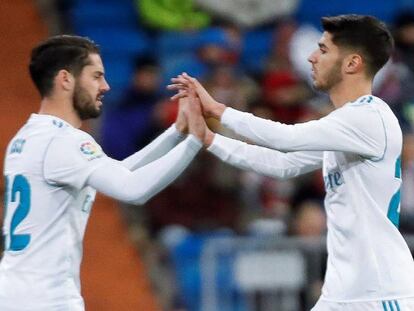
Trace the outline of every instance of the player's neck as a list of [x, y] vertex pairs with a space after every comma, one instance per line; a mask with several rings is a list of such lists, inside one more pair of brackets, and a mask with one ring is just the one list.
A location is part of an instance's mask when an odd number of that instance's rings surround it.
[[71, 125], [76, 128], [81, 128], [82, 122], [75, 110], [74, 110], [72, 102], [67, 99], [59, 99], [52, 96], [51, 97], [43, 98], [41, 102], [40, 108], [38, 113], [41, 114], [51, 115], [59, 118], [65, 121]]
[[339, 108], [346, 104], [346, 103], [354, 101], [360, 97], [366, 95], [372, 94], [372, 83], [364, 78], [365, 79], [356, 79], [344, 80], [333, 87], [329, 92], [330, 99], [333, 104], [335, 108]]

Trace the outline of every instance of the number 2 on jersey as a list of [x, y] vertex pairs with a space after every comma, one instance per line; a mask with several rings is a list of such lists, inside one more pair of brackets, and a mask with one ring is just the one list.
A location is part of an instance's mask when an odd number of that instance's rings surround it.
[[[30, 234], [15, 234], [15, 231], [18, 226], [27, 216], [30, 210], [31, 200], [31, 192], [30, 185], [28, 181], [24, 176], [19, 174], [15, 176], [13, 182], [10, 181], [7, 175], [6, 178], [6, 192], [5, 199], [6, 213], [10, 211], [7, 210], [8, 201], [12, 202], [16, 202], [19, 204], [11, 217], [9, 236], [10, 241], [9, 246], [6, 250], [13, 251], [20, 251], [26, 248], [30, 242], [31, 237]], [[10, 198], [9, 199], [8, 187], [11, 186]]]

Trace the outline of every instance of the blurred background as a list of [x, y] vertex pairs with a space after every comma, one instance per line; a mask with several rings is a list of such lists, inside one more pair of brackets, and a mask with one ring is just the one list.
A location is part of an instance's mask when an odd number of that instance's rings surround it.
[[[100, 45], [110, 91], [105, 97], [103, 117], [85, 125], [110, 157], [122, 159], [143, 147], [174, 122], [178, 104], [169, 100], [171, 94], [165, 88], [171, 78], [184, 71], [200, 79], [217, 100], [237, 109], [289, 124], [321, 118], [332, 110], [329, 99], [311, 88], [307, 57], [316, 47], [321, 32], [320, 21], [321, 16], [354, 13], [374, 15], [387, 22], [397, 42], [393, 58], [376, 77], [373, 94], [385, 99], [397, 116], [404, 131], [402, 208], [400, 229], [413, 249], [414, 226], [414, 0], [330, 0], [0, 0], [0, 127], [0, 146], [3, 153], [9, 140], [32, 112], [37, 111], [40, 100], [29, 79], [27, 68], [31, 48], [39, 41], [51, 35], [67, 33], [87, 36]], [[87, 311], [117, 310], [192, 311], [309, 310], [319, 296], [325, 268], [326, 253], [325, 238], [326, 224], [323, 206], [324, 188], [320, 171], [287, 181], [281, 181], [230, 167], [203, 151], [179, 179], [143, 206], [129, 206], [98, 195], [86, 235], [82, 280]], [[217, 132], [234, 138], [238, 136], [209, 119], [209, 126]]]

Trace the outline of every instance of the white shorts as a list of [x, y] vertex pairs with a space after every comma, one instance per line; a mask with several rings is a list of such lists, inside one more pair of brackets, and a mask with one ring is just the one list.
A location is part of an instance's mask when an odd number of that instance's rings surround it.
[[331, 302], [319, 299], [315, 306], [310, 311], [414, 311], [414, 296], [413, 298], [409, 298], [394, 300], [359, 302], [342, 303], [336, 302]]

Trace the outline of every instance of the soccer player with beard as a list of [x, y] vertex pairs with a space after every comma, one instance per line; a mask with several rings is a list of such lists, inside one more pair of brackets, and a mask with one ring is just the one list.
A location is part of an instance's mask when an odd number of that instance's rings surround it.
[[393, 39], [385, 25], [373, 17], [357, 15], [344, 15], [322, 18], [323, 34], [318, 43], [319, 47], [307, 58], [312, 66], [313, 87], [328, 93], [335, 110], [324, 118], [295, 125], [287, 125], [263, 119], [226, 107], [212, 98], [197, 80], [185, 74], [173, 79], [173, 83], [169, 88], [182, 90], [175, 97], [185, 96], [186, 91], [195, 89], [201, 101], [204, 115], [218, 119], [223, 124], [257, 145], [243, 143], [208, 131], [204, 143], [212, 153], [224, 161], [240, 168], [279, 178], [289, 178], [322, 168], [326, 188], [325, 207], [327, 215], [327, 236], [328, 262], [322, 294], [313, 311], [395, 311], [414, 310], [414, 263], [411, 253], [398, 229], [400, 206], [402, 133], [398, 121], [387, 104], [379, 98], [372, 95], [372, 81], [379, 69], [388, 61], [393, 49]]
[[200, 149], [206, 132], [198, 101], [194, 96], [180, 101], [180, 109], [175, 123], [145, 148], [122, 161], [117, 161], [107, 157], [100, 147], [90, 135], [79, 129], [83, 120], [99, 117], [101, 112], [103, 95], [110, 90], [104, 76], [104, 69], [98, 48], [93, 42], [86, 38], [64, 35], [49, 38], [33, 49], [29, 68], [32, 79], [42, 97], [39, 113], [33, 114], [12, 139], [6, 150], [4, 173], [6, 179], [4, 232], [5, 240], [5, 249], [0, 265], [0, 311], [84, 311], [84, 304], [80, 292], [79, 272], [81, 262], [83, 236], [96, 191], [101, 192], [116, 199], [135, 204], [142, 204], [173, 181], [188, 165]]

